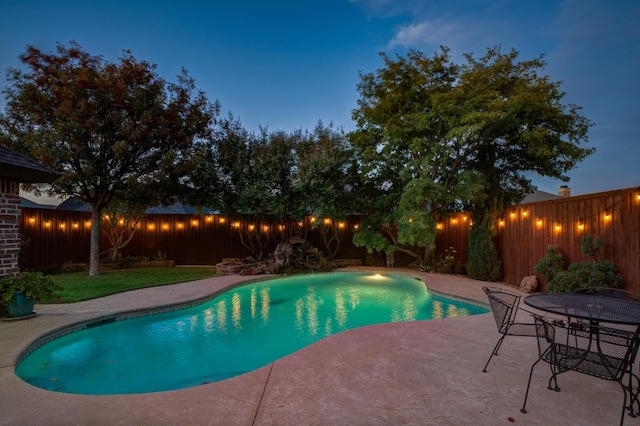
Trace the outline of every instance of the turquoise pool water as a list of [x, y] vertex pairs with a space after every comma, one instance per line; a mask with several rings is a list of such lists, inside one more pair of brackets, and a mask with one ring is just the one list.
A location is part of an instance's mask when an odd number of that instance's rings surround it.
[[351, 273], [329, 273], [298, 276], [258, 282], [233, 289], [203, 304], [188, 308], [102, 324], [64, 335], [37, 348], [24, 358], [16, 368], [17, 375], [30, 384], [47, 390], [78, 394], [115, 394], [155, 392], [191, 387], [232, 377], [257, 369], [325, 337], [349, 329], [379, 323], [447, 318], [486, 313], [485, 308], [429, 294], [424, 283], [410, 276]]

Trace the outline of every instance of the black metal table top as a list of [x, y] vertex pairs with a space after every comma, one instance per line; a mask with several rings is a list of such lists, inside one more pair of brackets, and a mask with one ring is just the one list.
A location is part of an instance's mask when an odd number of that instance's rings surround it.
[[540, 294], [527, 296], [524, 300], [525, 304], [534, 308], [547, 312], [569, 317], [620, 324], [640, 325], [640, 302], [625, 299], [595, 295], [575, 294], [572, 293], [568, 294]]

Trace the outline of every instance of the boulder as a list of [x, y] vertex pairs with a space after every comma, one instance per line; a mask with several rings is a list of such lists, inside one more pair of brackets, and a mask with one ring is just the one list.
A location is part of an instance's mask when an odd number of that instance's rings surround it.
[[522, 279], [520, 286], [520, 290], [526, 292], [526, 293], [530, 293], [536, 290], [538, 286], [538, 281], [536, 276], [534, 275], [530, 275], [532, 276], [527, 276]]

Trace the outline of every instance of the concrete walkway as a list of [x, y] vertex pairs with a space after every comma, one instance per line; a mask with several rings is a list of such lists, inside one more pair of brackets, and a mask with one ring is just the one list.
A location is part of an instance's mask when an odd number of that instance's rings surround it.
[[[0, 322], [0, 425], [400, 425], [505, 425], [513, 423], [523, 425], [618, 425], [623, 394], [618, 384], [570, 372], [560, 377], [561, 393], [546, 390], [549, 366], [541, 364], [535, 369], [526, 414], [520, 413], [530, 367], [537, 357], [536, 340], [531, 338], [508, 337], [486, 373], [480, 372], [499, 336], [491, 314], [451, 319], [375, 325], [333, 335], [256, 371], [223, 381], [176, 391], [132, 395], [90, 396], [50, 392], [29, 385], [13, 374], [18, 355], [39, 336], [70, 324], [106, 316], [122, 311], [142, 309], [197, 299], [256, 278], [230, 275], [187, 283], [134, 291], [74, 304], [36, 306], [37, 317], [26, 321]], [[481, 287], [487, 283], [456, 276], [403, 271], [421, 276], [429, 289], [487, 303]], [[625, 417], [625, 425], [640, 425], [640, 418]]]

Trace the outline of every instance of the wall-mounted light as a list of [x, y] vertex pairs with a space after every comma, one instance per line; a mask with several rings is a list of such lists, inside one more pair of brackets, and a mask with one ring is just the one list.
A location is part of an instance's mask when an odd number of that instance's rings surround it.
[[542, 227], [543, 223], [542, 219], [538, 219], [536, 222], [536, 224], [538, 227]]
[[441, 230], [443, 229], [443, 224], [441, 223], [437, 223], [436, 225], [436, 229]]
[[324, 225], [330, 225], [331, 223], [331, 219], [329, 218], [324, 218], [323, 221]]
[[90, 228], [91, 226], [91, 222], [90, 220], [86, 220], [85, 222], [85, 226], [86, 228]]
[[504, 220], [500, 220], [499, 222], [499, 226], [502, 227], [503, 227], [505, 223]]
[[528, 217], [528, 211], [523, 211], [522, 213], [522, 217], [524, 217], [524, 218]]
[[49, 228], [51, 227], [51, 223], [48, 219], [46, 222], [45, 220], [45, 228]]
[[184, 224], [182, 223], [177, 223], [177, 228], [181, 230], [184, 228]]
[[191, 222], [191, 224], [193, 227], [197, 227], [199, 225], [199, 221], [195, 219], [194, 218]]
[[[213, 222], [214, 217], [211, 215], [207, 215], [205, 219], [206, 222], [209, 223]], [[224, 223], [224, 218], [219, 218], [219, 223]]]
[[163, 224], [162, 225], [162, 230], [164, 231], [168, 231], [169, 229], [169, 224], [165, 223]]
[[153, 223], [149, 223], [151, 224], [148, 224], [147, 228], [149, 229], [147, 230], [153, 231], [155, 229], [155, 225]]
[[345, 229], [345, 225], [346, 226], [344, 222], [338, 222], [338, 229]]
[[62, 223], [59, 223], [59, 229], [64, 230], [66, 228], [66, 224], [64, 222], [60, 222]]
[[285, 226], [283, 224], [279, 224], [278, 227], [278, 231], [283, 232], [285, 230]]
[[610, 221], [611, 219], [611, 215], [607, 213], [605, 213], [604, 216], [604, 220], [606, 221]]
[[315, 217], [311, 217], [309, 220], [309, 221], [311, 224], [315, 223], [316, 219]]
[[232, 228], [237, 229], [239, 229], [241, 226], [240, 222], [238, 221], [232, 223]]
[[458, 220], [457, 222], [457, 218], [452, 218], [451, 221], [451, 223], [455, 225], [456, 223], [457, 225]]
[[30, 218], [29, 216], [29, 223], [31, 224], [35, 224], [36, 220], [35, 217], [31, 216]]
[[79, 229], [79, 224], [78, 222], [74, 222], [72, 226], [74, 230], [75, 229]]
[[560, 224], [556, 224], [555, 226], [555, 230], [556, 232], [560, 232], [562, 228]]
[[580, 221], [578, 224], [578, 228], [580, 231], [584, 230], [584, 223]]
[[355, 224], [353, 227], [354, 230], [358, 230], [360, 226], [359, 224]]
[[264, 233], [268, 233], [270, 229], [268, 225], [264, 225], [262, 226], [262, 230]]
[[[226, 219], [223, 217], [219, 217], [219, 224], [223, 224], [226, 223]], [[213, 216], [210, 216], [212, 222], [213, 219]]]
[[516, 213], [515, 212], [511, 212], [510, 214], [510, 218], [513, 219], [517, 218], [516, 217]]
[[249, 226], [248, 224], [248, 228], [249, 232], [253, 232], [255, 229], [255, 225], [251, 224]]

